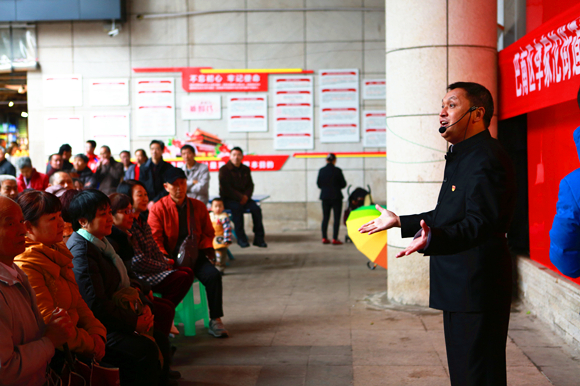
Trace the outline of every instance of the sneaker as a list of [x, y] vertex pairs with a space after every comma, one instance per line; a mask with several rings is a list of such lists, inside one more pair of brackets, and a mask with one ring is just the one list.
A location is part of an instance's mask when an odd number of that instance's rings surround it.
[[340, 240], [334, 239], [332, 241], [332, 245], [341, 245], [343, 244]]
[[211, 335], [217, 338], [225, 338], [229, 336], [227, 331], [224, 326], [221, 320], [217, 320], [211, 319], [210, 322], [208, 332]]
[[329, 239], [325, 238], [322, 239], [322, 244], [330, 244], [331, 242]]

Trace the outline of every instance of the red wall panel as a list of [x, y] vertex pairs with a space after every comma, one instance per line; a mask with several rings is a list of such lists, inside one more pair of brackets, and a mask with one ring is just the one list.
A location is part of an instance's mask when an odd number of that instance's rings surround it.
[[[580, 124], [580, 110], [576, 101], [571, 101], [528, 113], [528, 184], [529, 206], [530, 240], [530, 258], [558, 272], [549, 259], [549, 234], [555, 213], [560, 180], [572, 171], [580, 167], [580, 163], [576, 147], [573, 140], [573, 132]], [[580, 284], [580, 278], [574, 281]]]
[[578, 4], [578, 0], [527, 0], [526, 5], [526, 32], [528, 33], [539, 27], [540, 25], [558, 15], [564, 11]]

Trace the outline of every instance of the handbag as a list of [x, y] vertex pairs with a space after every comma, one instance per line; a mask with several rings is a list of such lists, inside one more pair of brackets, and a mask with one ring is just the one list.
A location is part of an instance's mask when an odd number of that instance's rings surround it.
[[197, 260], [199, 251], [198, 247], [198, 243], [197, 236], [195, 232], [196, 228], [194, 214], [192, 205], [190, 205], [189, 201], [186, 197], [188, 209], [188, 223], [189, 233], [180, 246], [179, 250], [175, 264], [176, 267], [188, 267], [193, 269]]

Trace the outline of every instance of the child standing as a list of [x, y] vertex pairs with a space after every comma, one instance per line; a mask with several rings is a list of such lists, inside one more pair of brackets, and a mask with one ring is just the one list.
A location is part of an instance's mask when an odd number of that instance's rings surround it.
[[216, 258], [216, 267], [223, 275], [225, 270], [227, 259], [227, 248], [232, 242], [231, 236], [232, 234], [231, 225], [228, 214], [224, 212], [224, 201], [220, 198], [215, 198], [212, 200], [211, 207], [210, 218], [214, 228], [215, 234], [213, 242], [213, 246], [215, 250]]

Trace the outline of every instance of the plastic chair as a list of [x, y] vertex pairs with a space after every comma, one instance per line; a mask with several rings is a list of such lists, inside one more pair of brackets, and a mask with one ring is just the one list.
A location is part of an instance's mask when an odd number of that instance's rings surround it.
[[[206, 290], [202, 283], [201, 283], [195, 278], [194, 283], [181, 303], [176, 307], [175, 320], [176, 323], [183, 323], [184, 327], [184, 336], [196, 336], [196, 327], [195, 325], [197, 321], [202, 320], [205, 328], [209, 328], [209, 314], [208, 310]], [[196, 304], [194, 297], [194, 292], [193, 288], [196, 282], [198, 284], [199, 290], [200, 302]]]

